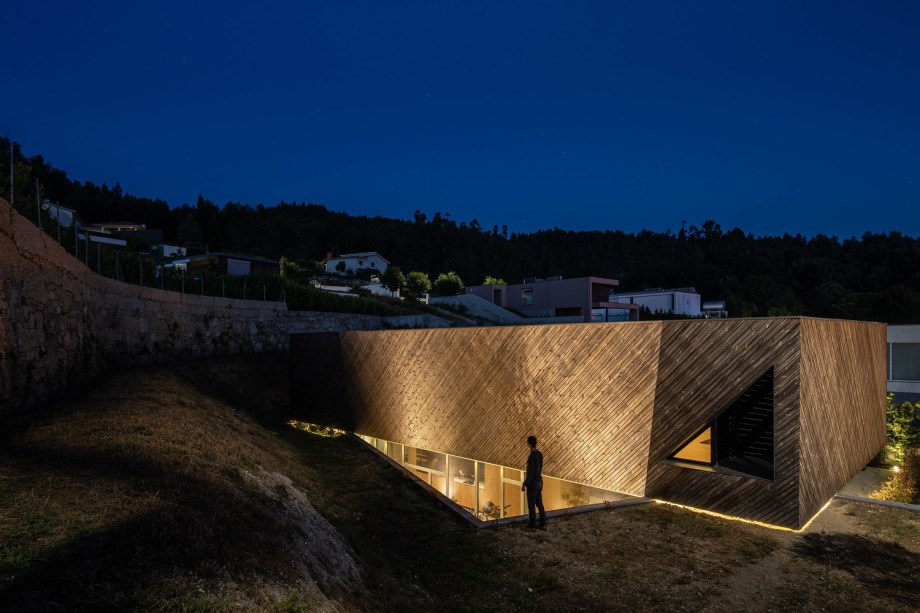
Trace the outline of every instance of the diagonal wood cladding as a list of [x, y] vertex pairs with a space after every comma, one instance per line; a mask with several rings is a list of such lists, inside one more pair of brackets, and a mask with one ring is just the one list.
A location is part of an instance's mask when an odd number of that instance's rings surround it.
[[616, 324], [535, 326], [393, 331], [376, 333], [305, 335], [292, 338], [294, 381], [310, 380], [305, 417], [377, 437], [507, 466], [523, 467], [527, 458], [526, 435], [536, 432], [541, 448], [554, 450], [546, 458], [545, 473], [611, 490], [640, 494], [643, 490], [660, 337], [660, 322], [642, 322], [627, 327]]
[[[802, 525], [884, 443], [884, 325], [792, 318], [682, 321], [359, 332], [298, 335], [291, 337], [293, 408], [298, 417], [389, 440], [507, 466], [522, 467], [526, 459], [525, 436], [536, 433], [545, 456], [545, 474], [632, 495], [645, 495], [789, 527]], [[760, 479], [692, 468], [666, 460], [683, 442], [720, 413], [772, 366], [774, 370], [774, 479]], [[847, 392], [841, 378], [860, 391]]]
[[882, 325], [859, 322], [807, 319], [802, 321], [801, 366], [801, 461], [800, 521], [805, 522], [831, 496], [838, 491], [884, 446], [886, 438], [886, 329]]
[[[664, 327], [648, 465], [648, 483], [646, 495], [670, 501], [783, 526], [795, 525], [798, 520], [798, 503], [799, 320], [787, 318], [686, 321]], [[726, 408], [772, 365], [774, 372], [774, 480], [766, 480], [691, 469], [665, 462], [668, 456], [688, 437]]]

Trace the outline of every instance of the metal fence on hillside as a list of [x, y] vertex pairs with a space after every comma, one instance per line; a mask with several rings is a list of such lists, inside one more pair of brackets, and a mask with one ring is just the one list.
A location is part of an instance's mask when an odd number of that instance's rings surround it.
[[[122, 282], [190, 294], [262, 301], [285, 301], [285, 286], [279, 275], [266, 272], [244, 275], [223, 275], [213, 271], [189, 272], [185, 266], [167, 266], [171, 259], [161, 256], [148, 245], [133, 241], [130, 236], [111, 235], [86, 231], [73, 211], [57, 204], [46, 201], [33, 204], [32, 220], [41, 230], [53, 238], [68, 252], [97, 274]], [[14, 207], [24, 215], [22, 202]]]

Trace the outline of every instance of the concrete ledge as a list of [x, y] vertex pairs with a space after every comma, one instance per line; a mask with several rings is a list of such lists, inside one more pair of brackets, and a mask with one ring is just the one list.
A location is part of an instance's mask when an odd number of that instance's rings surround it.
[[920, 505], [897, 502], [898, 501], [890, 501], [866, 497], [848, 494], [838, 494], [833, 497], [837, 499], [856, 501], [860, 502], [903, 509], [916, 512], [920, 512]]
[[443, 318], [428, 314], [422, 314], [418, 315], [389, 316], [383, 318], [384, 325], [394, 328], [441, 328], [454, 327], [453, 323]]
[[[573, 515], [577, 515], [607, 509], [615, 509], [651, 503], [652, 499], [640, 497], [614, 501], [610, 501], [550, 511], [545, 512], [548, 519], [558, 518]], [[490, 528], [515, 524], [528, 522], [530, 518], [526, 515], [518, 516], [489, 521], [490, 522], [479, 522], [485, 524], [482, 528]]]

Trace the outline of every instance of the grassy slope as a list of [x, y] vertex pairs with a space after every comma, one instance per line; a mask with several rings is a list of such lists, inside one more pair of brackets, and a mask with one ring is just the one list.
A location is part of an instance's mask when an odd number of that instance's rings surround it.
[[[0, 604], [18, 603], [23, 608], [83, 605], [90, 607], [208, 608], [210, 602], [241, 603], [260, 608], [295, 590], [307, 597], [317, 591], [288, 546], [297, 529], [285, 514], [283, 483], [267, 494], [253, 476], [275, 471], [288, 475], [296, 483], [310, 483], [316, 478], [272, 432], [263, 428], [248, 414], [211, 397], [202, 386], [218, 386], [212, 378], [215, 363], [196, 362], [187, 366], [135, 371], [116, 376], [85, 397], [65, 404], [64, 412], [6, 443], [0, 457]], [[241, 405], [253, 399], [256, 410], [263, 396], [235, 387]]]
[[[65, 403], [55, 416], [7, 440], [0, 446], [0, 609], [127, 608], [163, 610], [296, 609], [421, 610], [631, 610], [910, 609], [920, 596], [913, 570], [920, 566], [920, 522], [910, 513], [837, 502], [811, 533], [800, 537], [654, 505], [558, 519], [546, 533], [525, 533], [513, 527], [476, 532], [351, 438], [323, 439], [289, 428], [280, 420], [286, 400], [286, 366], [282, 355], [196, 362], [114, 375], [85, 397]], [[312, 515], [311, 504], [325, 519]]]

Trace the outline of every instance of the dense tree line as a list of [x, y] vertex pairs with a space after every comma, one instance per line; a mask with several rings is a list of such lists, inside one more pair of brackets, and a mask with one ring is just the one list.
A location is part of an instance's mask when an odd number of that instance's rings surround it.
[[[509, 233], [507, 227], [483, 228], [476, 220], [456, 222], [449, 213], [416, 211], [410, 220], [349, 215], [315, 204], [282, 202], [274, 206], [227, 203], [220, 207], [200, 195], [195, 204], [170, 208], [164, 201], [125, 194], [117, 183], [114, 187], [72, 180], [38, 156], [23, 157], [15, 144], [16, 207], [34, 215], [35, 179], [40, 183], [40, 196], [76, 209], [86, 221], [130, 220], [163, 230], [167, 241], [215, 250], [226, 250], [274, 258], [285, 257], [309, 267], [309, 262], [324, 259], [327, 252], [377, 251], [405, 271], [422, 271], [432, 277], [454, 270], [467, 285], [480, 284], [488, 274], [515, 283], [526, 277], [597, 275], [619, 279], [624, 291], [656, 287], [696, 287], [705, 299], [725, 299], [732, 316], [805, 315], [876, 320], [892, 323], [920, 323], [920, 240], [894, 232], [886, 234], [867, 233], [857, 238], [792, 235], [757, 237], [738, 228], [725, 231], [713, 220], [675, 232], [568, 231], [557, 228], [530, 233]], [[0, 138], [0, 195], [9, 194], [9, 140]]]

